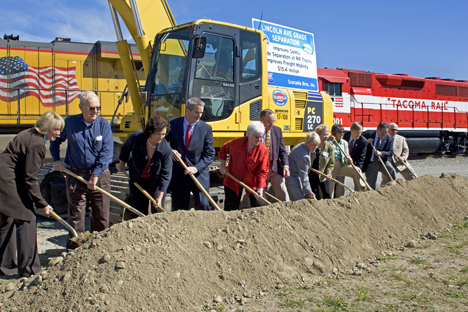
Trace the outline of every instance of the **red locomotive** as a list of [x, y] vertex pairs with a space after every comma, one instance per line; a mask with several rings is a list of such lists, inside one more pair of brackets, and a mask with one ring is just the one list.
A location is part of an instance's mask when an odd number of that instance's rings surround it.
[[465, 144], [468, 128], [468, 81], [464, 80], [444, 79], [437, 77], [422, 78], [409, 76], [405, 74], [386, 74], [347, 69], [338, 69], [318, 68], [319, 86], [320, 91], [328, 93], [334, 102], [334, 123], [341, 123], [346, 129], [355, 121], [360, 122], [366, 130], [374, 130], [380, 122], [390, 123], [394, 122], [398, 124], [401, 135], [406, 136], [411, 153], [432, 153], [436, 151], [455, 153], [465, 152], [466, 148]]

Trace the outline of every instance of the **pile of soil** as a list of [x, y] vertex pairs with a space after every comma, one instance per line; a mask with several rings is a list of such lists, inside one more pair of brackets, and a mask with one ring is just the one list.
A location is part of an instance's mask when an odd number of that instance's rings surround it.
[[463, 220], [467, 213], [468, 179], [455, 175], [443, 175], [439, 178], [427, 176], [409, 182], [397, 181], [397, 185], [384, 187], [372, 192], [358, 193], [335, 200], [285, 202], [263, 207], [230, 212], [218, 211], [182, 211], [152, 215], [117, 224], [102, 232], [73, 252], [53, 260], [47, 271], [12, 285], [0, 295], [0, 310], [11, 311], [198, 311], [229, 302], [242, 301], [244, 297], [256, 297], [281, 285], [295, 285], [299, 283], [311, 283], [325, 276], [339, 276], [351, 272], [356, 263], [372, 260], [383, 252], [398, 248], [423, 233], [438, 233]]

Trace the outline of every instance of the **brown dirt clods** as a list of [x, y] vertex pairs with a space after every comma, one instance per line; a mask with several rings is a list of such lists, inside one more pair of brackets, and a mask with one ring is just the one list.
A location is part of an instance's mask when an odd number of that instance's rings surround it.
[[384, 187], [372, 192], [357, 193], [336, 200], [285, 202], [263, 207], [231, 212], [217, 211], [184, 211], [156, 214], [114, 225], [63, 258], [53, 262], [47, 270], [28, 279], [18, 281], [0, 294], [0, 310], [37, 311], [201, 311], [218, 303], [239, 301], [245, 297], [252, 298], [281, 286], [314, 282], [326, 276], [335, 277], [351, 273], [356, 264], [366, 262], [386, 251], [402, 247], [423, 232], [437, 233], [446, 229], [467, 215], [468, 179], [455, 175], [444, 175], [439, 178], [427, 176], [408, 182], [398, 180], [396, 185]]

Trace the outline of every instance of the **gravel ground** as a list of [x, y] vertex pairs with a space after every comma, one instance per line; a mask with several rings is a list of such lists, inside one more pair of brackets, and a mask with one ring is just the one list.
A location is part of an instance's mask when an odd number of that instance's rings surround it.
[[[409, 162], [416, 173], [419, 177], [426, 175], [431, 175], [439, 178], [442, 173], [455, 173], [459, 175], [464, 177], [468, 177], [468, 157], [463, 156], [451, 157], [445, 156], [443, 157], [436, 157], [424, 158], [416, 157], [416, 159], [410, 157]], [[353, 189], [354, 183], [350, 178], [345, 178], [345, 184]], [[381, 179], [381, 174], [378, 175], [377, 185], [380, 185]], [[397, 174], [397, 179], [404, 179], [398, 172]], [[348, 190], [346, 190], [345, 194], [347, 194]]]
[[[38, 238], [39, 252], [44, 264], [47, 263], [47, 258], [58, 256], [61, 252], [65, 251], [65, 245], [68, 232], [57, 222], [53, 220], [38, 216]], [[410, 158], [410, 162], [413, 168], [419, 176], [430, 175], [438, 177], [443, 173], [454, 173], [468, 178], [468, 157], [459, 156], [450, 158], [446, 157], [433, 158], [415, 159]], [[350, 178], [345, 178], [345, 184], [352, 188], [354, 184]], [[379, 186], [381, 180], [380, 175], [377, 182]], [[87, 219], [88, 223], [86, 228], [89, 229], [89, 216]], [[404, 179], [398, 173], [397, 178]]]

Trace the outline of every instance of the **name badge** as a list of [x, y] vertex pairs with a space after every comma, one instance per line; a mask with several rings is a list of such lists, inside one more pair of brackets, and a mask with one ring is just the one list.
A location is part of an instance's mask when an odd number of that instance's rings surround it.
[[96, 141], [102, 141], [102, 137], [100, 134], [97, 138], [96, 136]]
[[323, 154], [324, 157], [328, 157], [329, 155], [329, 153], [324, 151]]

